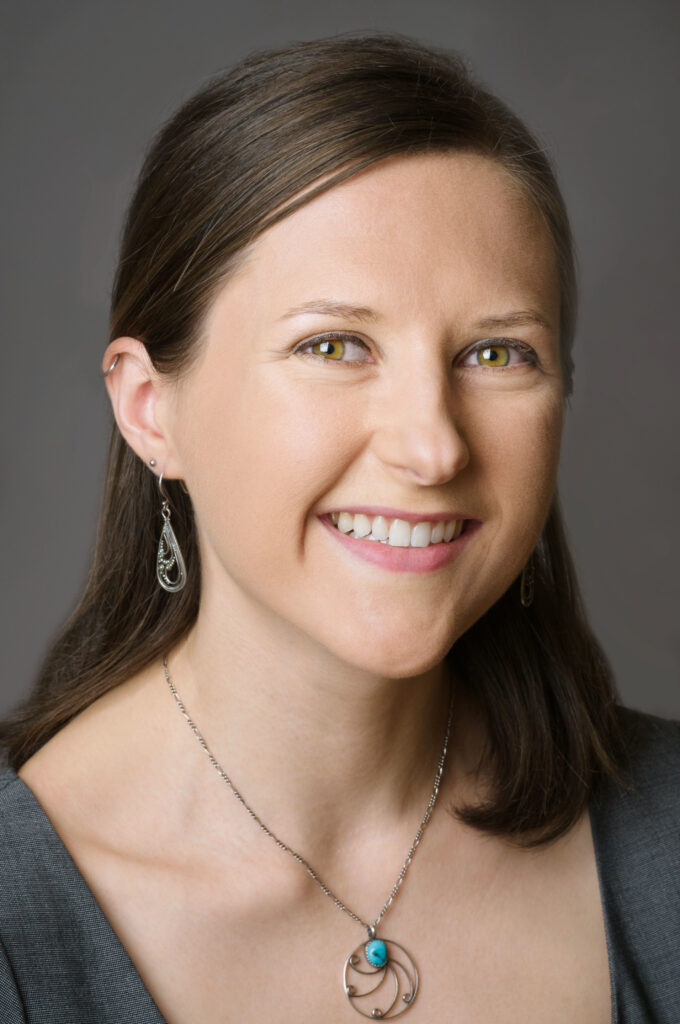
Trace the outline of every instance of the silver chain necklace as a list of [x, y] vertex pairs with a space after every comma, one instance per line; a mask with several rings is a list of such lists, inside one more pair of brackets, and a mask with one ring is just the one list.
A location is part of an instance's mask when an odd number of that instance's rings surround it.
[[[324, 893], [332, 899], [339, 908], [368, 930], [368, 941], [361, 943], [346, 959], [343, 972], [344, 991], [350, 1003], [357, 1012], [372, 1019], [393, 1018], [402, 1014], [413, 1004], [418, 990], [419, 978], [415, 963], [404, 948], [393, 940], [376, 938], [376, 928], [394, 900], [431, 816], [438, 794], [447, 753], [453, 706], [453, 685], [451, 691], [445, 737], [435, 776], [434, 786], [426, 811], [399, 875], [384, 906], [372, 924], [364, 921], [340, 901], [301, 855], [290, 848], [269, 829], [247, 803], [210, 750], [200, 732], [188, 713], [170, 677], [166, 656], [163, 656], [163, 666], [166, 679], [180, 711], [188, 723], [213, 766], [251, 816], [265, 833], [282, 849], [302, 864]], [[386, 994], [389, 1001], [390, 993], [383, 992], [380, 997], [376, 996], [377, 991], [388, 978], [392, 979], [391, 999], [385, 1007], [373, 1005], [369, 1011], [357, 1001], [374, 995], [370, 1002], [375, 1003]], [[362, 991], [361, 980], [354, 975], [377, 978], [377, 984]], [[404, 959], [399, 959], [392, 952], [397, 949]], [[398, 974], [397, 967], [402, 971], [403, 978]]]

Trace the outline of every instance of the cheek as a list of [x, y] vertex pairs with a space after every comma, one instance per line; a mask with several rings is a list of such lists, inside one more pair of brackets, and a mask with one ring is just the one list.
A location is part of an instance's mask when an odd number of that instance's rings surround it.
[[517, 537], [525, 538], [530, 550], [536, 540], [547, 514], [557, 481], [563, 423], [563, 406], [560, 396], [552, 392], [533, 396], [531, 401], [509, 401], [493, 412], [492, 428], [479, 424], [480, 443], [477, 453], [485, 476], [500, 508], [500, 519], [503, 529], [512, 529]]
[[251, 571], [260, 563], [271, 571], [273, 559], [280, 564], [288, 556], [295, 553], [304, 538], [305, 521], [310, 509], [330, 486], [342, 462], [343, 441], [347, 444], [339, 403], [324, 400], [323, 387], [311, 389], [288, 377], [282, 387], [280, 367], [273, 364], [271, 374], [243, 375], [239, 386], [216, 386], [216, 373], [200, 385], [201, 401], [191, 405], [191, 414], [185, 415], [182, 431], [182, 456], [192, 468], [195, 509], [200, 510], [200, 527], [224, 562], [230, 563], [247, 554]]

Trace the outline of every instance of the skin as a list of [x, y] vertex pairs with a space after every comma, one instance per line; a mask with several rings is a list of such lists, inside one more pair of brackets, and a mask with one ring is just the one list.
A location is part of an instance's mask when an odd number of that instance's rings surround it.
[[[263, 812], [267, 811], [264, 781], [274, 771], [283, 785], [268, 808], [307, 851], [330, 849], [348, 822], [368, 822], [421, 806], [429, 791], [447, 698], [442, 659], [455, 641], [514, 582], [536, 544], [555, 486], [563, 417], [558, 335], [559, 297], [553, 244], [541, 219], [497, 164], [473, 154], [389, 158], [316, 198], [260, 236], [245, 269], [224, 287], [209, 313], [202, 357], [176, 388], [157, 376], [140, 342], [119, 338], [107, 348], [103, 367], [121, 352], [119, 367], [106, 380], [116, 419], [126, 440], [146, 463], [152, 456], [167, 478], [184, 478], [195, 506], [204, 574], [200, 616], [188, 639], [168, 659], [174, 681], [198, 723], [210, 722], [212, 739], [236, 762]], [[484, 521], [482, 528], [452, 564], [430, 574], [395, 574], [348, 558], [316, 518], [318, 511], [367, 503], [423, 512], [452, 509]], [[362, 363], [341, 365], [291, 352], [297, 342], [334, 329], [352, 332], [368, 349], [349, 343], [341, 358]], [[320, 296], [372, 307], [380, 317], [374, 324], [316, 314], [280, 320], [289, 308]], [[474, 365], [469, 346], [488, 337], [518, 339], [531, 346], [541, 365], [533, 366], [511, 349], [505, 368]], [[484, 316], [534, 309], [550, 324], [481, 331], [472, 326]]]
[[[559, 294], [553, 245], [542, 219], [499, 165], [481, 156], [457, 153], [394, 157], [365, 170], [311, 201], [261, 235], [243, 269], [223, 287], [208, 311], [203, 349], [191, 372], [176, 385], [157, 375], [140, 341], [119, 337], [107, 347], [101, 368], [122, 357], [105, 381], [119, 429], [139, 457], [169, 478], [183, 478], [194, 503], [203, 570], [201, 604], [195, 627], [167, 655], [173, 682], [214, 754], [267, 826], [304, 857], [355, 912], [373, 920], [387, 896], [426, 809], [440, 752], [450, 687], [442, 660], [457, 638], [515, 582], [539, 537], [555, 489], [564, 409], [558, 338]], [[159, 660], [85, 709], [22, 767], [20, 774], [39, 796], [168, 1020], [221, 1020], [226, 999], [238, 1020], [286, 1019], [277, 1000], [309, 953], [310, 934], [328, 937], [328, 963], [340, 963], [360, 937], [358, 925], [333, 907], [294, 860], [276, 849], [221, 782], [175, 708]], [[390, 932], [431, 956], [428, 994], [408, 1013], [413, 1022], [446, 1018], [453, 989], [462, 1019], [599, 1023], [608, 1019], [606, 952], [587, 818], [559, 846], [528, 855], [462, 825], [443, 808], [484, 792], [473, 767], [483, 738], [472, 691], [456, 680], [454, 718], [440, 800], [401, 896], [389, 911]], [[377, 503], [415, 512], [450, 510], [480, 519], [484, 525], [450, 564], [427, 574], [392, 573], [350, 557], [316, 518], [321, 510]], [[322, 296], [373, 308], [374, 322], [317, 314], [281, 319], [289, 308]], [[337, 977], [317, 967], [305, 1002], [295, 993], [295, 1022], [318, 1019], [318, 1007], [337, 999]], [[470, 346], [485, 339], [513, 339], [531, 347], [536, 363], [508, 349], [509, 365], [493, 368], [476, 362]], [[293, 351], [298, 342], [341, 329], [354, 337], [335, 364]], [[482, 317], [532, 309], [548, 323], [480, 330]], [[495, 966], [479, 986], [480, 963]]]

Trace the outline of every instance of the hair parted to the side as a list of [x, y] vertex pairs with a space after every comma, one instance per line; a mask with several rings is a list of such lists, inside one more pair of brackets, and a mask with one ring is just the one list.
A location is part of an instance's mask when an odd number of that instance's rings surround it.
[[[561, 295], [560, 338], [564, 399], [572, 393], [572, 351], [576, 317], [576, 277], [570, 225], [551, 163], [533, 135], [502, 101], [481, 87], [460, 55], [395, 33], [343, 34], [255, 52], [206, 83], [160, 130], [147, 153], [127, 212], [112, 296], [109, 341], [124, 335], [142, 340], [157, 371], [176, 379], [189, 370], [200, 349], [206, 316], [216, 294], [248, 256], [250, 243], [272, 224], [355, 172], [391, 155], [460, 151], [479, 153], [497, 161], [540, 211], [554, 239]], [[535, 599], [530, 609], [521, 607], [518, 586], [511, 587], [454, 645], [446, 658], [473, 689], [488, 724], [487, 762], [496, 786], [491, 803], [457, 810], [468, 824], [528, 846], [553, 841], [577, 820], [604, 777], [618, 777], [623, 751], [613, 674], [584, 614], [556, 494], [535, 552]], [[30, 696], [0, 723], [0, 743], [15, 770], [82, 709], [170, 649], [195, 622], [199, 605], [201, 570], [191, 501], [177, 481], [164, 481], [172, 506], [173, 524], [187, 564], [188, 584], [178, 594], [167, 594], [155, 580], [155, 559], [161, 523], [157, 479], [123, 439], [114, 422], [95, 552], [82, 598], [50, 646]]]

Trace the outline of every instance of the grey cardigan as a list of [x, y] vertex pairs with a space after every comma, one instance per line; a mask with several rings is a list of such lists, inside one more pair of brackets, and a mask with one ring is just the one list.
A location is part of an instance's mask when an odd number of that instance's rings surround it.
[[[97, 1024], [166, 1024], [159, 1010], [84, 879], [32, 791], [10, 768], [0, 771], [0, 1023], [5, 1024]], [[634, 788], [625, 792], [608, 783], [590, 809], [608, 948], [612, 1003], [612, 1024], [680, 1024], [680, 723], [621, 707], [629, 742], [627, 778]]]

